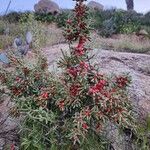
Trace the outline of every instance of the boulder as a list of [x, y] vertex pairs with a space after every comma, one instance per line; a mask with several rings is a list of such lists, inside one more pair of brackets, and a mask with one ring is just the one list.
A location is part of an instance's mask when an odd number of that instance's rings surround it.
[[49, 13], [56, 14], [60, 12], [60, 9], [58, 5], [54, 2], [50, 0], [40, 0], [36, 5], [35, 3], [34, 8], [35, 12], [40, 13]]
[[104, 8], [104, 6], [103, 5], [99, 3], [94, 1], [91, 1], [86, 5], [91, 9], [102, 11]]

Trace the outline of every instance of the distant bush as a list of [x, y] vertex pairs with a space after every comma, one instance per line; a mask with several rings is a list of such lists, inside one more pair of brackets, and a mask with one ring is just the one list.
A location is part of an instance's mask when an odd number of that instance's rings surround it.
[[126, 34], [136, 32], [140, 29], [140, 27], [139, 14], [135, 13], [137, 12], [131, 11], [116, 11], [116, 12], [113, 17], [116, 24], [117, 28], [116, 32], [119, 33], [128, 33]]
[[56, 19], [55, 20], [55, 21], [59, 28], [60, 27], [65, 27], [66, 25], [66, 21], [69, 17], [71, 14], [72, 13], [68, 10], [69, 11], [63, 11], [61, 14], [57, 15]]
[[119, 32], [125, 34], [130, 34], [136, 32], [140, 30], [140, 26], [137, 24], [133, 22], [128, 22], [127, 24], [123, 24], [121, 27]]
[[103, 22], [107, 20], [112, 19], [110, 18], [114, 15], [115, 9], [110, 9], [108, 10], [101, 11], [97, 10], [91, 10], [89, 13], [90, 23], [91, 27], [98, 30], [103, 26]]
[[30, 11], [22, 12], [18, 12], [14, 11], [9, 13], [8, 14], [3, 16], [3, 20], [4, 20], [10, 23], [18, 23], [19, 21], [22, 17], [22, 16], [26, 15], [27, 17], [31, 12]]
[[115, 22], [113, 18], [106, 20], [103, 22], [101, 30], [99, 31], [100, 35], [105, 37], [109, 37], [114, 34], [116, 33], [117, 27]]
[[102, 16], [101, 11], [95, 10], [96, 11], [91, 10], [89, 13], [89, 16], [90, 20], [89, 20], [91, 27], [95, 29], [100, 29], [98, 28], [102, 27], [103, 20]]
[[35, 16], [35, 20], [43, 22], [51, 23], [54, 22], [55, 18], [55, 16], [50, 13], [35, 13], [34, 16]]
[[[100, 35], [107, 37], [112, 36], [110, 35], [119, 33], [123, 34], [129, 34], [134, 32], [138, 32], [140, 30], [141, 26], [140, 19], [139, 21], [140, 15], [140, 14], [135, 13], [137, 12], [129, 11], [124, 11], [120, 10], [116, 11], [114, 10], [110, 16], [109, 16], [110, 18], [103, 21], [102, 26], [103, 27], [99, 26], [98, 30], [99, 30]], [[103, 17], [102, 21], [104, 19]]]
[[150, 26], [150, 11], [146, 13], [141, 19], [141, 24], [146, 26]]

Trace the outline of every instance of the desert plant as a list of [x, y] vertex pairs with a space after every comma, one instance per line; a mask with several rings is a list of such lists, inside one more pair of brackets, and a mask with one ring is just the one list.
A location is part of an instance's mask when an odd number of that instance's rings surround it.
[[[24, 63], [22, 59], [13, 55], [13, 54], [7, 56], [10, 58], [11, 65], [15, 68], [13, 73], [2, 69], [0, 75], [1, 82], [6, 85], [10, 91], [10, 95], [16, 104], [16, 106], [11, 111], [16, 117], [20, 113], [24, 119], [21, 123], [22, 126], [21, 131], [21, 145], [22, 149], [64, 149], [80, 149], [85, 146], [84, 143], [90, 144], [86, 141], [92, 139], [96, 144], [101, 141], [101, 147], [106, 145], [102, 140], [96, 138], [101, 138], [100, 134], [107, 122], [111, 122], [120, 127], [130, 127], [132, 124], [132, 111], [130, 102], [128, 101], [127, 88], [131, 81], [129, 75], [108, 76], [100, 73], [96, 67], [91, 62], [89, 55], [89, 48], [86, 48], [85, 44], [89, 39], [89, 26], [87, 23], [87, 7], [83, 2], [87, 0], [76, 0], [76, 4], [73, 17], [66, 21], [67, 26], [64, 31], [64, 35], [69, 44], [70, 50], [70, 54], [62, 52], [62, 57], [58, 63], [58, 65], [61, 71], [59, 75], [53, 75], [48, 70], [48, 65], [46, 59], [41, 56], [39, 50], [36, 53], [37, 62], [33, 65]], [[71, 45], [74, 41], [78, 42], [76, 46]]]
[[90, 10], [89, 13], [89, 21], [90, 25], [93, 29], [100, 30], [102, 31], [103, 29], [103, 24], [106, 24], [103, 22], [107, 22], [107, 20], [111, 20], [111, 19], [114, 14], [116, 10], [114, 9], [108, 9], [106, 10], [101, 11], [97, 10]]

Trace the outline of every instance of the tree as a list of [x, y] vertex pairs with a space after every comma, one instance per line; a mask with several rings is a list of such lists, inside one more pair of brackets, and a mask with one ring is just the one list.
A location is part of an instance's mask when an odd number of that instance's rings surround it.
[[134, 10], [134, 0], [126, 0], [127, 10]]

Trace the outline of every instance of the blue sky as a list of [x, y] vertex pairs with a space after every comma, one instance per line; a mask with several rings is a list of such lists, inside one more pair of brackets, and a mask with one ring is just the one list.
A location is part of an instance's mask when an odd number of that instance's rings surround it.
[[[33, 10], [34, 8], [34, 4], [38, 2], [40, 0], [12, 0], [11, 7], [10, 5], [9, 11], [14, 11], [12, 10], [20, 11], [29, 10]], [[112, 6], [119, 8], [127, 9], [126, 8], [125, 0], [94, 0], [98, 2], [99, 2], [105, 6], [107, 8], [111, 7]], [[134, 0], [135, 4], [135, 10], [139, 12], [144, 12], [144, 13], [148, 11], [150, 11], [150, 0]], [[60, 7], [63, 8], [72, 8], [74, 6], [74, 2], [71, 1], [73, 0], [52, 0], [59, 4]], [[10, 0], [0, 0], [0, 11], [1, 15], [5, 11], [8, 4]], [[89, 1], [91, 0], [87, 0]]]

